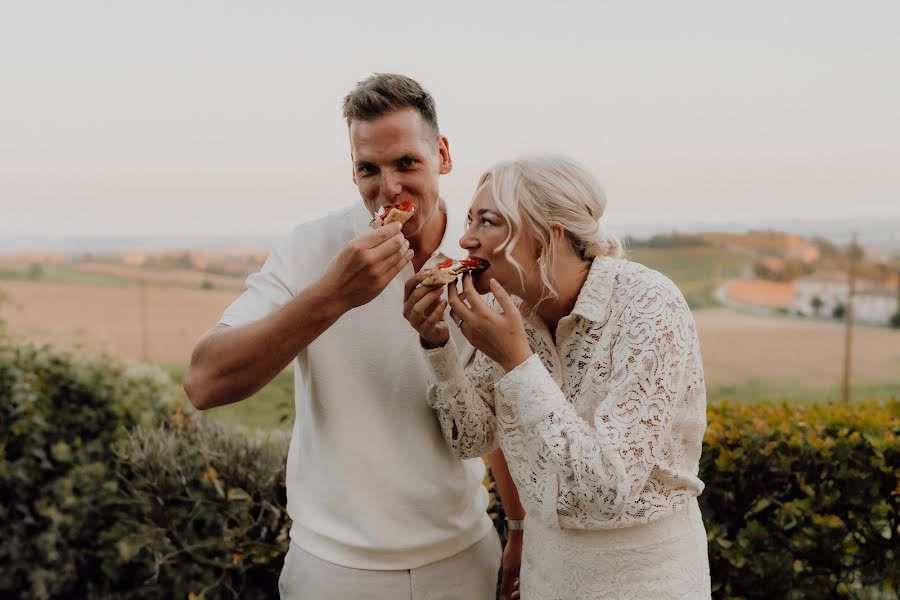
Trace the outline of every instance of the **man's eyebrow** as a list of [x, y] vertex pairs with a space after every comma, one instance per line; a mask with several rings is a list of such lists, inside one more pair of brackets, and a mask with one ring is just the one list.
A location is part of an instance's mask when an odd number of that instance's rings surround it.
[[359, 160], [355, 160], [354, 163], [355, 167], [360, 168], [358, 167], [369, 166], [374, 166], [373, 163], [367, 161]]

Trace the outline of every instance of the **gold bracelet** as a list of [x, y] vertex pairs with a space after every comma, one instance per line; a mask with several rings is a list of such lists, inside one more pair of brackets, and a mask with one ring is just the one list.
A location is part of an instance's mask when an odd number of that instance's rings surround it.
[[507, 529], [511, 531], [524, 531], [524, 519], [514, 519], [506, 518], [505, 521], [506, 521]]

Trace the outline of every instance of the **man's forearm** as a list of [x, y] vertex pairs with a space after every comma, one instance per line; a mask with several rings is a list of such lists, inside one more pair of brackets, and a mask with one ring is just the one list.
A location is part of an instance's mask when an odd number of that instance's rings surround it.
[[194, 350], [189, 369], [184, 378], [184, 388], [196, 408], [207, 409], [232, 403], [245, 399], [263, 387], [288, 365], [290, 361], [339, 319], [350, 308], [333, 298], [321, 283], [315, 283], [301, 292], [289, 302], [259, 321], [236, 327], [222, 327], [213, 329], [199, 341]]

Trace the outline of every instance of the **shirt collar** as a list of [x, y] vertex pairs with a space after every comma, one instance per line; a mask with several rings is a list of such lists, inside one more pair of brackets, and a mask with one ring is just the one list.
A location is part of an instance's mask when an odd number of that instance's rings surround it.
[[605, 322], [608, 318], [607, 309], [611, 300], [615, 277], [617, 261], [608, 257], [595, 257], [593, 261], [590, 270], [577, 298], [571, 314], [580, 316], [592, 322]]

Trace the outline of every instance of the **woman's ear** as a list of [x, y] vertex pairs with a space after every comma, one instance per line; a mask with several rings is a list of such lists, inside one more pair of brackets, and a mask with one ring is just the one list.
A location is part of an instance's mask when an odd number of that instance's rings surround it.
[[550, 224], [551, 234], [552, 240], [555, 246], [559, 244], [565, 240], [565, 230], [561, 224], [555, 222]]

